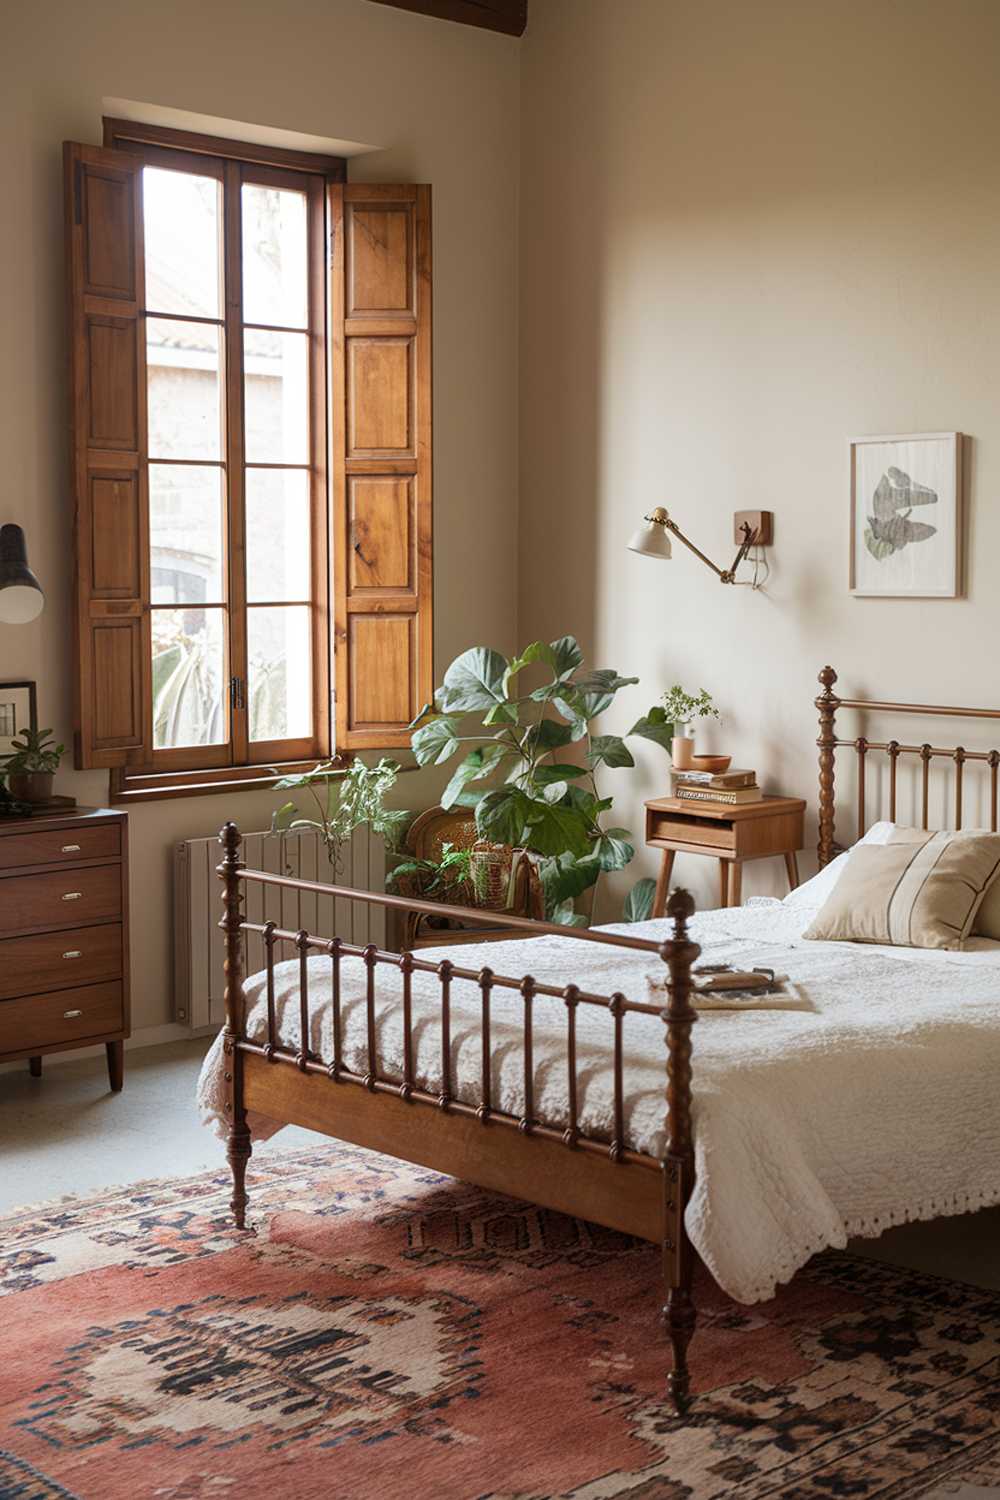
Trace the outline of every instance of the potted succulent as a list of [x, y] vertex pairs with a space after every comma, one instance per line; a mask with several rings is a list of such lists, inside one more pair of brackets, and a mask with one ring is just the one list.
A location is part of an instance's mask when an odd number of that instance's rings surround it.
[[666, 719], [673, 724], [674, 730], [671, 748], [671, 757], [674, 768], [678, 770], [690, 769], [694, 752], [694, 742], [693, 729], [695, 720], [707, 717], [720, 717], [710, 694], [702, 688], [696, 694], [690, 694], [677, 683], [661, 696]]
[[65, 750], [63, 744], [53, 745], [51, 729], [38, 730], [29, 728], [22, 731], [22, 738], [12, 740], [12, 752], [5, 758], [4, 769], [10, 795], [20, 801], [36, 804], [49, 801], [52, 796], [53, 778]]

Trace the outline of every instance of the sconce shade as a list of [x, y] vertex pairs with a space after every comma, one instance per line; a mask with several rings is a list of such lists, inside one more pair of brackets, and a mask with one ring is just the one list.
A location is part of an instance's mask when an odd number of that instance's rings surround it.
[[672, 556], [672, 548], [669, 534], [662, 523], [650, 520], [633, 533], [628, 543], [628, 549], [640, 554], [668, 561]]
[[5, 524], [0, 529], [0, 622], [12, 624], [29, 623], [40, 614], [44, 606], [44, 594], [38, 581], [28, 565], [25, 540], [22, 527], [12, 524]]

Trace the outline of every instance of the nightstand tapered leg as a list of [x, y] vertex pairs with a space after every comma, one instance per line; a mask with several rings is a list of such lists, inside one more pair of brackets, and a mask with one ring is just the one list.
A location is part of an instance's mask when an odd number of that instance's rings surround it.
[[42, 1056], [33, 1056], [29, 1058], [29, 1071], [31, 1077], [38, 1078], [42, 1076]]
[[733, 860], [731, 868], [729, 887], [729, 904], [735, 907], [741, 905], [742, 893], [742, 861]]
[[726, 908], [729, 904], [729, 870], [730, 862], [720, 857], [719, 864], [720, 890], [720, 907]]
[[790, 891], [796, 889], [799, 884], [799, 875], [797, 863], [797, 857], [795, 852], [787, 852], [784, 857], [787, 871]]
[[676, 852], [672, 850], [664, 850], [662, 854], [661, 865], [656, 887], [652, 916], [656, 918], [664, 917], [666, 904], [669, 893], [669, 885]]

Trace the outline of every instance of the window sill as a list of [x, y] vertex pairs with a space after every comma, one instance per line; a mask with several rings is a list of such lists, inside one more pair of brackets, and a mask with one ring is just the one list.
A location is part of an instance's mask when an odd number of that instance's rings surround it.
[[[324, 762], [315, 758], [272, 766], [220, 767], [202, 770], [174, 771], [136, 771], [125, 768], [113, 768], [109, 774], [109, 801], [111, 806], [125, 806], [138, 802], [273, 788], [281, 777], [305, 773]], [[333, 758], [334, 768], [347, 768], [352, 757], [342, 755]]]

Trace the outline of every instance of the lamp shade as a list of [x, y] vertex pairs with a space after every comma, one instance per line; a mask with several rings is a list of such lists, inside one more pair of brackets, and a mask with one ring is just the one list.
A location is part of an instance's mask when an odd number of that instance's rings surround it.
[[628, 548], [636, 553], [668, 561], [672, 556], [672, 548], [669, 534], [663, 524], [654, 520], [649, 520], [633, 533], [628, 543]]
[[5, 524], [0, 529], [0, 622], [12, 624], [29, 623], [40, 614], [44, 606], [44, 594], [38, 581], [28, 565], [25, 540], [22, 527], [12, 524]]

